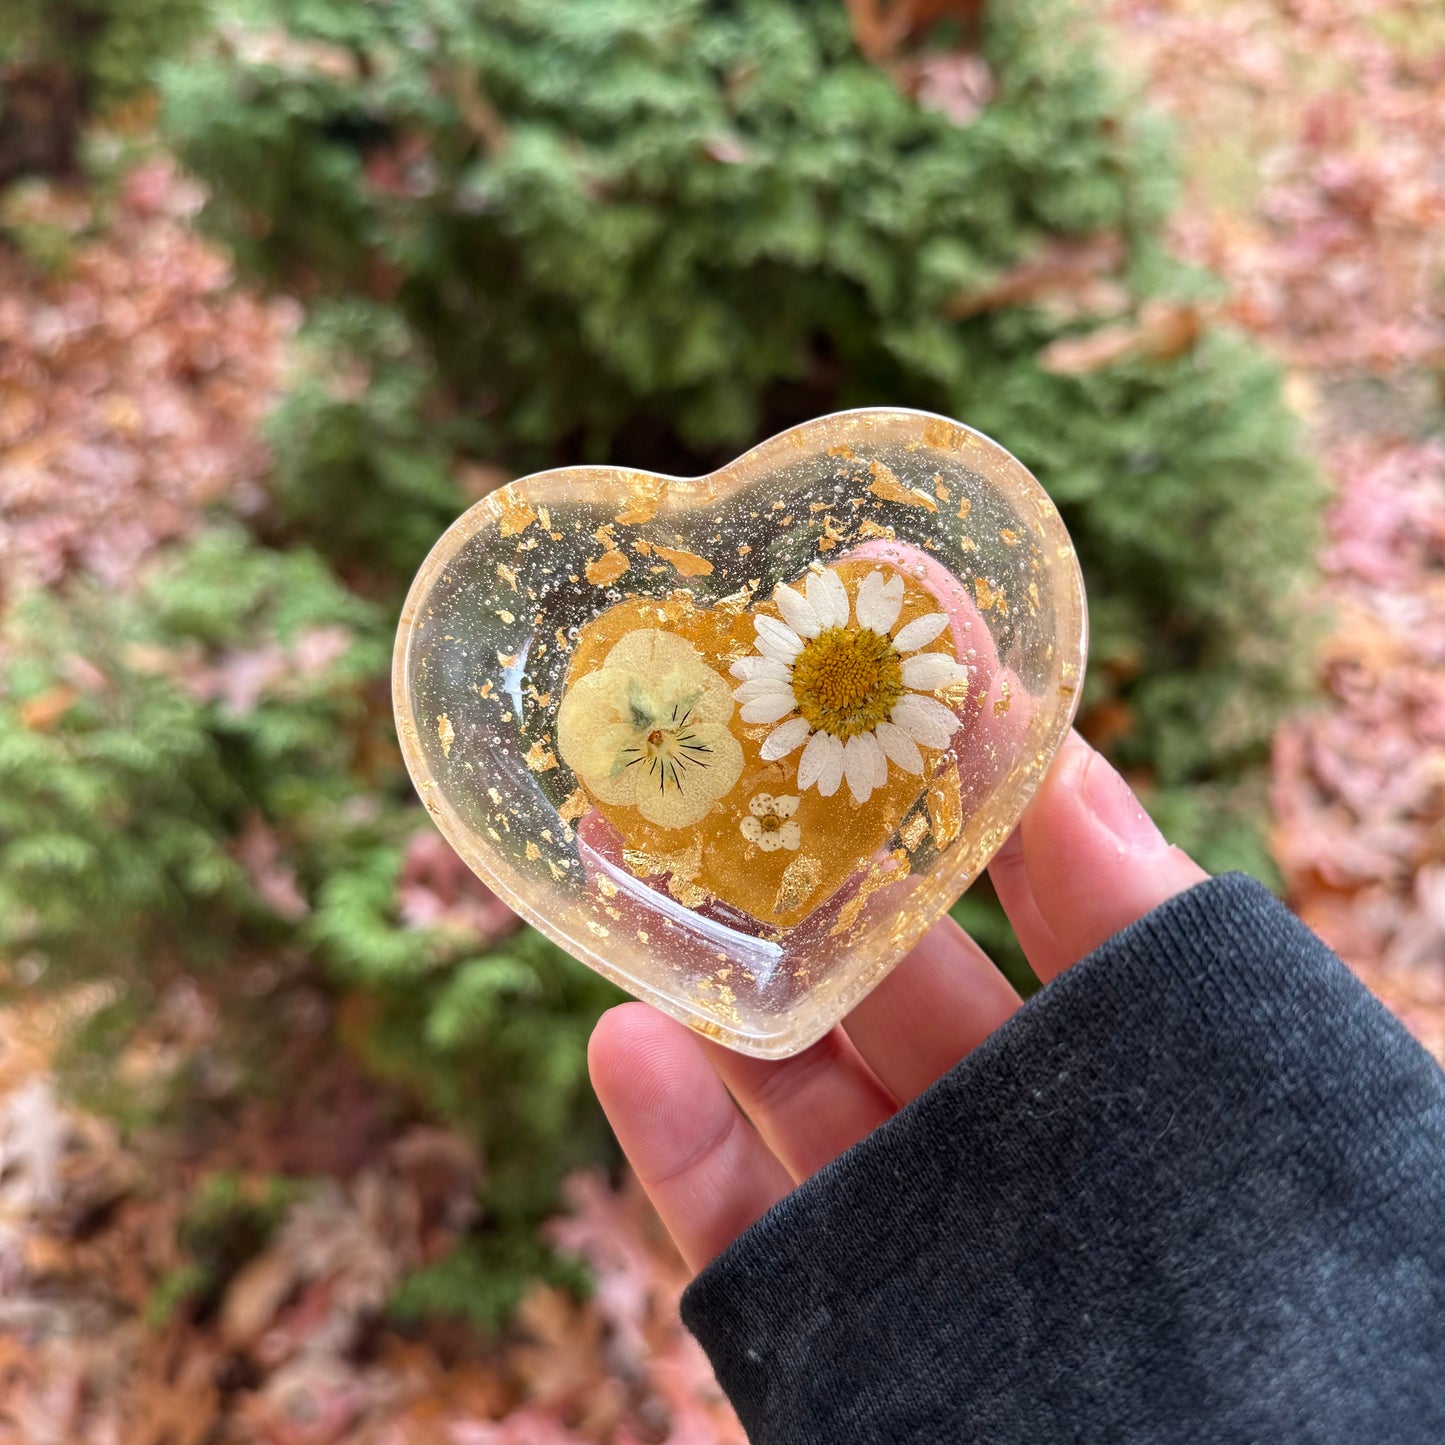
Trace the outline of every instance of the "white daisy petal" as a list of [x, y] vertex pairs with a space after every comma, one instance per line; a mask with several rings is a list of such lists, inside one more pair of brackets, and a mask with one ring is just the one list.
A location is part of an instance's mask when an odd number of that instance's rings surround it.
[[844, 749], [844, 772], [850, 791], [857, 803], [866, 803], [874, 787], [873, 755], [862, 734], [848, 739]]
[[804, 717], [796, 717], [784, 722], [765, 739], [760, 750], [762, 761], [774, 761], [786, 756], [804, 743], [811, 730], [811, 726]]
[[917, 693], [909, 693], [900, 698], [891, 711], [891, 721], [900, 728], [917, 743], [934, 748], [945, 748], [960, 722], [956, 715], [936, 700]]
[[740, 831], [745, 838], [752, 842], [757, 842], [763, 837], [763, 829], [757, 818], [752, 816], [747, 816], [740, 820]]
[[765, 655], [789, 662], [802, 650], [803, 642], [796, 632], [777, 620], [766, 616], [759, 616], [755, 618], [758, 651]]
[[967, 669], [946, 654], [938, 652], [916, 654], [902, 661], [902, 681], [907, 688], [929, 691], [967, 680]]
[[801, 793], [817, 781], [828, 754], [828, 734], [816, 731], [808, 741], [798, 764], [797, 784]]
[[765, 852], [777, 851], [782, 845], [782, 839], [778, 830], [770, 833], [762, 833], [758, 841], [759, 848]]
[[772, 597], [787, 624], [803, 638], [816, 637], [822, 629], [814, 609], [803, 594], [784, 584], [777, 584]]
[[834, 571], [826, 570], [820, 573], [809, 573], [805, 584], [807, 598], [821, 624], [826, 627], [846, 627], [849, 620], [849, 605], [847, 593], [841, 578]]
[[881, 750], [889, 760], [905, 772], [915, 775], [921, 775], [923, 771], [923, 760], [913, 739], [899, 727], [890, 722], [881, 722], [874, 731]]
[[789, 690], [786, 694], [771, 694], [751, 700], [742, 706], [739, 716], [744, 723], [763, 724], [777, 722], [795, 709], [795, 701], [792, 694]]
[[796, 851], [800, 845], [801, 839], [800, 824], [791, 821], [785, 823], [776, 835], [780, 840], [782, 847], [790, 851]]
[[762, 677], [775, 677], [781, 680], [791, 682], [792, 670], [789, 664], [772, 658], [758, 655], [750, 655], [734, 663], [730, 669], [731, 675], [743, 681], [750, 681]]
[[883, 597], [889, 608], [888, 631], [896, 624], [901, 611], [904, 594], [904, 582], [901, 575], [894, 573], [885, 584], [883, 591]]
[[817, 788], [820, 796], [829, 797], [836, 793], [843, 779], [844, 767], [844, 745], [842, 740], [829, 734], [817, 734], [825, 740], [825, 756], [817, 781]]
[[792, 651], [784, 644], [769, 636], [760, 634], [756, 639], [756, 644], [758, 651], [764, 658], [790, 665], [798, 653]]
[[798, 807], [801, 799], [793, 794], [775, 797], [773, 811], [776, 816], [786, 819], [791, 817]]
[[875, 788], [886, 786], [887, 780], [888, 764], [887, 759], [873, 733], [860, 735], [860, 740], [869, 756], [872, 772], [872, 779]]
[[789, 683], [770, 677], [765, 677], [744, 683], [732, 691], [733, 699], [739, 703], [746, 703], [759, 698], [771, 696], [793, 698], [793, 692]]
[[882, 571], [874, 570], [863, 578], [857, 589], [854, 606], [859, 625], [878, 631], [883, 612], [882, 591], [885, 580]]
[[933, 641], [948, 625], [948, 617], [943, 613], [933, 613], [915, 619], [903, 627], [893, 639], [894, 646], [901, 653], [913, 652]]

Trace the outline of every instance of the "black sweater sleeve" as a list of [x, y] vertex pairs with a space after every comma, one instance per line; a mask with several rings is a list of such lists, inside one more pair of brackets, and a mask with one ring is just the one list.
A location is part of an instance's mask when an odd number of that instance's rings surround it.
[[1445, 1443], [1445, 1075], [1331, 953], [1258, 884], [1233, 875], [1205, 883], [1156, 910], [1049, 985], [943, 1080], [773, 1209], [700, 1274], [683, 1297], [684, 1319], [703, 1344], [754, 1445], [891, 1445], [975, 1441], [998, 1445], [1310, 1442], [1314, 1445]]

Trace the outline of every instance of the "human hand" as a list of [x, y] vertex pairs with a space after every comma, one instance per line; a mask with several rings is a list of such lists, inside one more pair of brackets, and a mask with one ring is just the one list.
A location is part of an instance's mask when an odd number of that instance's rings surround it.
[[[871, 1132], [955, 1065], [1020, 1006], [1020, 999], [975, 943], [946, 917], [845, 1020], [802, 1054], [778, 1062], [748, 1058], [712, 1044], [642, 1003], [623, 1003], [602, 1016], [590, 1041], [592, 1082], [627, 1157], [690, 1267], [698, 1271], [796, 1185]], [[1131, 922], [1207, 876], [1193, 861], [1164, 840], [1117, 772], [1075, 733], [1068, 739], [1014, 833], [989, 866], [996, 890], [1034, 972], [1045, 983]]]

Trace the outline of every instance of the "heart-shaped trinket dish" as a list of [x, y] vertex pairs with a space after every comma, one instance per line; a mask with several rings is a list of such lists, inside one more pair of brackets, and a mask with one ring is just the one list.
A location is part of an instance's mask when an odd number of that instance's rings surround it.
[[783, 432], [707, 476], [686, 479], [601, 466], [568, 467], [517, 479], [474, 505], [439, 540], [415, 579], [401, 619], [392, 678], [401, 748], [421, 797], [452, 846], [499, 897], [581, 961], [706, 1036], [755, 1057], [787, 1057], [816, 1040], [877, 984], [976, 877], [1013, 828], [1070, 726], [1082, 684], [1087, 624], [1082, 581], [1071, 543], [1053, 503], [1023, 465], [989, 438], [946, 418], [898, 408], [840, 412]]

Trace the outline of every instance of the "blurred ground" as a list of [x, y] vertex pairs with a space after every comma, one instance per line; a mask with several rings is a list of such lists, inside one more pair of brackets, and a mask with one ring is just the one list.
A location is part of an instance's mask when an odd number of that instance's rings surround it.
[[[124, 1150], [113, 1126], [59, 1102], [48, 1076], [64, 1026], [104, 1000], [84, 993], [0, 1016], [0, 1445], [186, 1445], [238, 1440], [294, 1445], [557, 1445], [571, 1441], [723, 1443], [742, 1439], [675, 1315], [684, 1273], [635, 1190], [579, 1177], [554, 1240], [591, 1264], [597, 1286], [587, 1302], [538, 1286], [506, 1341], [488, 1345], [442, 1326], [404, 1335], [379, 1319], [401, 1269], [439, 1256], [468, 1220], [480, 1159], [439, 1128], [396, 1131], [359, 1166], [321, 1139], [309, 1161], [291, 1121], [256, 1107], [219, 1138], [138, 1137]], [[1332, 0], [1116, 3], [1107, 10], [1125, 58], [1178, 123], [1191, 177], [1174, 244], [1227, 278], [1223, 309], [1282, 356], [1336, 493], [1322, 550], [1329, 618], [1318, 649], [1326, 702], [1282, 731], [1276, 746], [1273, 844], [1294, 904], [1440, 1057], [1445, 1058], [1445, 447], [1438, 438], [1445, 345], [1445, 21], [1426, 4]], [[163, 162], [149, 162], [106, 204], [36, 185], [5, 202], [30, 241], [30, 259], [0, 255], [0, 444], [8, 454], [0, 510], [0, 587], [85, 570], [119, 586], [151, 547], [191, 529], [205, 507], [253, 508], [266, 465], [256, 428], [278, 386], [294, 315], [233, 288], [224, 263], [187, 233], [196, 197]], [[279, 1172], [316, 1179], [305, 1195], [263, 1202], [275, 1223], [194, 1326], [166, 1321], [164, 1284], [185, 1266], [183, 1213], [202, 1179], [226, 1179], [242, 1196]], [[204, 1046], [204, 1003], [178, 996], [149, 1045], [155, 1052]], [[61, 235], [76, 249], [64, 277], [45, 273], [46, 239]], [[349, 1079], [336, 1087], [375, 1126], [368, 1086]], [[124, 1066], [142, 1073], [155, 1062], [141, 1051]]]
[[1417, 0], [1325, 0], [1123, 3], [1111, 13], [1157, 104], [1175, 116], [1188, 164], [1188, 194], [1175, 223], [1175, 248], [1226, 277], [1228, 316], [1260, 337], [1290, 367], [1291, 389], [1335, 490], [1321, 556], [1328, 634], [1318, 652], [1327, 705], [1283, 728], [1276, 742], [1272, 844], [1293, 904], [1439, 1057], [1445, 1060], [1445, 441], [1445, 166], [1445, 13]]

